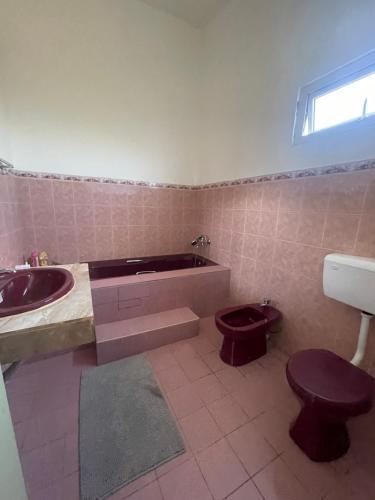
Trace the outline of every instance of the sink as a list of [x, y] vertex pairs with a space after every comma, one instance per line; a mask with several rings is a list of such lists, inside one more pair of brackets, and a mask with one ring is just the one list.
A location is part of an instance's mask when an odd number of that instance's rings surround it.
[[74, 280], [73, 276], [68, 270], [61, 268], [31, 268], [33, 269], [21, 270], [14, 273], [6, 274], [0, 276], [0, 317], [10, 316], [34, 310], [46, 305], [50, 304], [67, 294], [74, 287]]

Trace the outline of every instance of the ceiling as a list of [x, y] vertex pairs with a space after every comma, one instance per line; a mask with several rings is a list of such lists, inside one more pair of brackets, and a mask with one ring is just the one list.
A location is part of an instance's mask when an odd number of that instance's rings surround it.
[[175, 16], [183, 20], [197, 28], [202, 28], [209, 22], [212, 20], [223, 5], [229, 2], [229, 0], [141, 0], [144, 2], [153, 7], [157, 8]]

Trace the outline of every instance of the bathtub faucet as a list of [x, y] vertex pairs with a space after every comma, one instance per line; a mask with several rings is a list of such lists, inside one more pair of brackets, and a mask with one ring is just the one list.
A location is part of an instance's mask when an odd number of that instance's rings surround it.
[[210, 239], [209, 239], [208, 235], [201, 235], [192, 241], [192, 246], [197, 247], [206, 247], [210, 245], [211, 243]]

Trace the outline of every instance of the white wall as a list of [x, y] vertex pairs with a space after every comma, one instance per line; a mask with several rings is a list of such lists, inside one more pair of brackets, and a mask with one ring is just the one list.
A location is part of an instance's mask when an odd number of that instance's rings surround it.
[[0, 497], [4, 500], [27, 500], [22, 472], [16, 444], [15, 437], [10, 415], [3, 377], [1, 373], [1, 365], [0, 367], [0, 454]]
[[205, 31], [205, 100], [205, 153], [197, 178], [198, 182], [205, 182], [264, 174], [375, 157], [374, 127], [366, 132], [361, 130], [346, 136], [338, 134], [333, 137], [292, 147], [292, 134], [296, 101], [299, 87], [374, 48], [375, 44], [375, 0], [334, 0], [233, 0], [218, 15]]
[[196, 139], [199, 125], [198, 111], [200, 107], [201, 32], [180, 20], [135, 0], [0, 0], [1, 23], [0, 38], [0, 50], [3, 56], [1, 75], [9, 117], [9, 132], [14, 165], [19, 169], [169, 182], [191, 182], [193, 170], [200, 154]]
[[375, 157], [374, 129], [355, 132], [292, 146], [292, 132], [297, 94], [299, 87], [375, 47], [375, 0], [314, 0], [231, 0], [205, 30], [196, 30], [180, 20], [135, 0], [0, 0], [2, 27], [0, 34], [1, 77], [7, 114], [8, 147], [0, 146], [19, 169], [169, 182], [198, 183], [257, 175]]
[[[1, 86], [1, 80], [0, 83], [0, 158], [4, 159], [11, 162], [11, 156], [10, 147], [7, 128], [7, 119], [5, 109], [3, 92]], [[0, 68], [1, 66], [1, 58], [0, 60]]]

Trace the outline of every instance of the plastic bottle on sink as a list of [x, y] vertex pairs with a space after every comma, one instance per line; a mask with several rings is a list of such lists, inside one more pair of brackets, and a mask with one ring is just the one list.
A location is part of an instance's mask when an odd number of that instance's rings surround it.
[[37, 250], [33, 250], [30, 257], [30, 263], [31, 267], [38, 267], [39, 265], [39, 257], [38, 252]]

